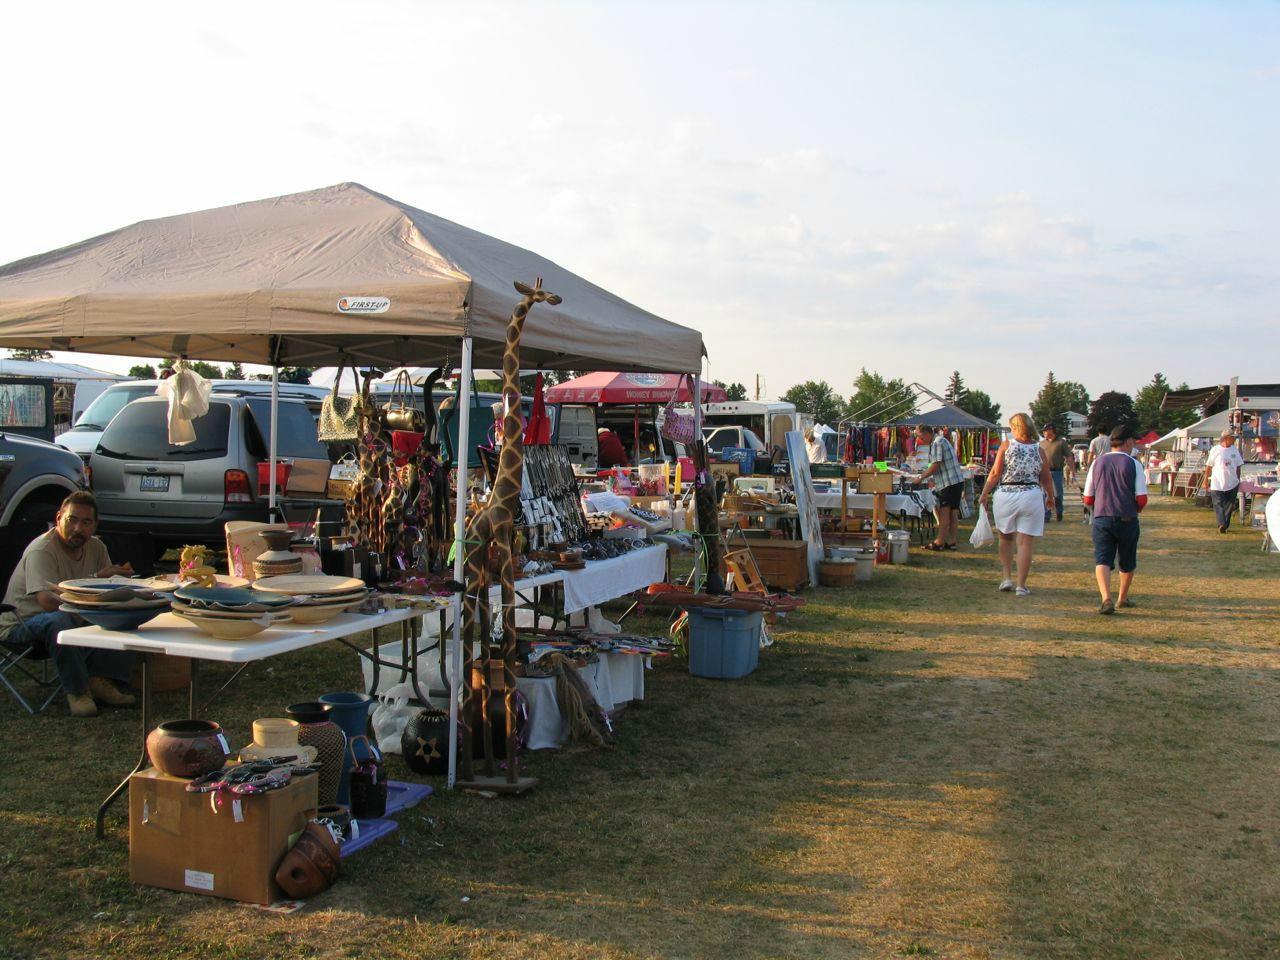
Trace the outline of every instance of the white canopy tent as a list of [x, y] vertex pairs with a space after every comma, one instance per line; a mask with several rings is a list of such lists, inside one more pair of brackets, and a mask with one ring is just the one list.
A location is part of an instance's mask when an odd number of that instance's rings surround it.
[[[388, 367], [428, 362], [461, 367], [459, 436], [468, 437], [473, 360], [501, 368], [507, 323], [519, 296], [512, 284], [542, 278], [544, 288], [564, 298], [559, 306], [540, 305], [530, 313], [521, 338], [522, 365], [529, 369], [624, 370], [699, 374], [704, 353], [701, 334], [641, 309], [536, 254], [443, 219], [351, 182], [323, 189], [143, 222], [0, 267], [0, 346], [134, 356], [179, 357], [266, 364], [273, 367], [269, 504], [275, 510], [277, 376], [281, 365], [361, 364]], [[459, 472], [454, 538], [462, 543], [467, 493], [467, 470]], [[455, 578], [463, 578], [463, 551], [456, 550]], [[450, 742], [450, 784], [457, 750]], [[454, 692], [451, 729], [456, 729], [457, 696]]]

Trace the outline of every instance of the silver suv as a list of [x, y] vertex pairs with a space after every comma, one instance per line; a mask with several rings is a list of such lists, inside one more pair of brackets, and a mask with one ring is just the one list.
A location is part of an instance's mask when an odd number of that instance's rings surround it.
[[[167, 441], [168, 403], [165, 398], [149, 397], [132, 401], [110, 420], [90, 460], [92, 484], [98, 503], [102, 531], [147, 534], [154, 538], [157, 554], [175, 543], [224, 543], [223, 525], [229, 520], [267, 520], [266, 474], [269, 449], [270, 397], [214, 393], [207, 414], [193, 421], [196, 438], [190, 445], [174, 446]], [[286, 509], [336, 508], [341, 505], [325, 498], [330, 469], [329, 448], [317, 439], [313, 401], [292, 398], [282, 389], [278, 413], [278, 457], [288, 471], [282, 497]]]

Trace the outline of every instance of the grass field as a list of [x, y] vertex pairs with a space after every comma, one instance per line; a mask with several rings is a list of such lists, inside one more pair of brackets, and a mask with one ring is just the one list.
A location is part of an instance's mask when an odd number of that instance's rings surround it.
[[[1036, 558], [1029, 599], [997, 593], [994, 551], [912, 555], [911, 566], [880, 569], [869, 586], [811, 591], [753, 675], [738, 682], [695, 680], [676, 662], [649, 673], [647, 702], [624, 715], [616, 748], [535, 753], [529, 764], [542, 786], [517, 801], [442, 794], [402, 816], [399, 836], [347, 863], [341, 882], [300, 914], [281, 918], [221, 901], [131, 886], [121, 818], [107, 842], [93, 840], [93, 809], [134, 757], [136, 713], [73, 722], [60, 705], [34, 720], [0, 703], [0, 956], [600, 958], [680, 957], [1239, 958], [1280, 954], [1280, 596], [1276, 557], [1260, 555], [1255, 531], [1216, 533], [1210, 512], [1157, 498], [1145, 517], [1134, 610], [1098, 617], [1085, 525], [1052, 524]], [[252, 719], [314, 694], [358, 684], [356, 657], [336, 646], [283, 657], [246, 677], [214, 715], [243, 744]], [[182, 715], [180, 696], [162, 697], [162, 715]]]

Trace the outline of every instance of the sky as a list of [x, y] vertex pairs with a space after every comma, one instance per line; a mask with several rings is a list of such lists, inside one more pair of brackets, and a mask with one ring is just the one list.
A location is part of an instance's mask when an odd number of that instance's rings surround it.
[[[540, 253], [656, 314], [703, 331], [712, 378], [763, 385], [768, 398], [803, 380], [825, 379], [844, 395], [862, 366], [942, 391], [953, 369], [1011, 411], [1025, 409], [1050, 370], [1089, 389], [1134, 391], [1159, 370], [1176, 384], [1280, 381], [1280, 123], [1280, 5], [1273, 3], [674, 3], [308, 3], [23, 4], [6, 12], [8, 42], [0, 66], [8, 139], [0, 166], [0, 264], [146, 219], [352, 181]], [[78, 356], [79, 361], [120, 371], [128, 362]]]

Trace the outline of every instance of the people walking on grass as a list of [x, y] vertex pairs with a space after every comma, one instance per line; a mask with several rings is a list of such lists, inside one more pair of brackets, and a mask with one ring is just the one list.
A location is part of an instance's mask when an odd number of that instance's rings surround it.
[[928, 445], [930, 463], [921, 476], [933, 481], [937, 502], [938, 528], [934, 541], [925, 545], [926, 549], [936, 551], [956, 549], [960, 502], [963, 494], [964, 482], [963, 474], [954, 448], [949, 440], [935, 432], [933, 427], [923, 424], [916, 427], [916, 438], [919, 445]]
[[[1069, 443], [1058, 435], [1056, 424], [1050, 423], [1044, 426], [1044, 437], [1038, 445], [1045, 452], [1048, 462], [1055, 493], [1056, 518], [1058, 523], [1063, 521], [1064, 477], [1070, 465], [1074, 466], [1074, 457]], [[1046, 507], [1044, 520], [1048, 522], [1050, 518], [1050, 510]]]
[[1212, 500], [1220, 533], [1225, 534], [1229, 529], [1232, 516], [1238, 502], [1238, 489], [1240, 482], [1240, 471], [1244, 463], [1243, 457], [1235, 444], [1235, 439], [1230, 430], [1224, 430], [1220, 437], [1220, 442], [1211, 449], [1205, 462], [1205, 485], [1208, 489]]
[[[1133, 435], [1130, 427], [1123, 425], [1114, 429], [1110, 436], [1111, 452], [1094, 460], [1085, 482], [1084, 499], [1093, 509], [1092, 537], [1094, 548], [1095, 575], [1101, 598], [1100, 614], [1113, 615], [1117, 609], [1136, 606], [1129, 596], [1136, 568], [1140, 526], [1138, 516], [1147, 503], [1147, 484], [1145, 472], [1132, 454]], [[1118, 598], [1112, 600], [1111, 575], [1118, 563], [1120, 569]]]
[[1097, 429], [1097, 434], [1090, 443], [1085, 459], [1084, 469], [1088, 470], [1096, 459], [1110, 452], [1110, 434], [1112, 427], [1100, 423]]
[[[1047, 510], [1053, 510], [1056, 503], [1054, 487], [1047, 457], [1038, 443], [1039, 437], [1035, 425], [1026, 413], [1016, 413], [1009, 420], [1012, 438], [1001, 443], [978, 502], [985, 506], [990, 500], [993, 505], [993, 526], [999, 537], [999, 553], [1003, 576], [999, 586], [1000, 591], [1014, 591], [1017, 597], [1025, 597], [1031, 594], [1027, 584], [1036, 539], [1043, 535]], [[1016, 549], [1016, 576], [1014, 567]]]

